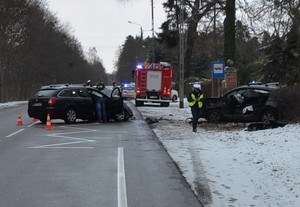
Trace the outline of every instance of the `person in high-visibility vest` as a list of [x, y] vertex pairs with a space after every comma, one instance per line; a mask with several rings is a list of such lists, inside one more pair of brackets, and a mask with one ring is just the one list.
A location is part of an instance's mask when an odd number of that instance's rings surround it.
[[116, 83], [116, 81], [112, 81], [112, 83], [113, 89], [114, 89], [118, 87]]
[[189, 95], [187, 99], [189, 103], [189, 107], [191, 107], [191, 111], [193, 119], [192, 125], [193, 129], [193, 132], [197, 132], [197, 128], [198, 120], [201, 116], [202, 114], [202, 110], [204, 95], [199, 84], [197, 84], [197, 83], [193, 85], [193, 89], [191, 93]]

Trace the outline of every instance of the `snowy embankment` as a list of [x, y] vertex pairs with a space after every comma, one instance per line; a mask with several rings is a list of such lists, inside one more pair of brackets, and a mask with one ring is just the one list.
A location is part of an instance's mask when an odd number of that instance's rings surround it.
[[159, 121], [150, 125], [174, 161], [179, 167], [183, 175], [201, 201], [207, 206], [214, 207], [230, 206], [285, 207], [291, 207], [300, 206], [300, 167], [299, 163], [300, 153], [300, 125], [287, 125], [283, 127], [250, 132], [245, 130], [247, 127], [243, 124], [212, 124], [204, 123], [199, 126], [197, 133], [192, 132], [192, 127], [184, 121], [191, 116], [190, 110], [185, 102], [185, 108], [181, 109], [178, 107], [178, 103], [173, 103], [168, 107], [162, 107], [146, 106], [138, 108], [144, 118], [149, 117], [157, 119]]

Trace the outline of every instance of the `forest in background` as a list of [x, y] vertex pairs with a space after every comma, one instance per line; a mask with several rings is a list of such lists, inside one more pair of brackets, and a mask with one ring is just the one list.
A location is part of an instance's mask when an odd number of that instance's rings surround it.
[[[83, 83], [90, 78], [95, 83], [101, 80], [108, 84], [108, 76], [113, 76], [119, 83], [133, 80], [132, 72], [137, 63], [142, 63], [153, 58], [158, 62], [162, 61], [172, 63], [174, 70], [174, 81], [178, 82], [179, 72], [178, 68], [179, 60], [179, 15], [181, 10], [184, 15], [185, 47], [185, 82], [207, 79], [211, 79], [211, 62], [218, 60], [225, 61], [229, 58], [233, 59], [238, 72], [238, 78], [239, 84], [247, 83], [252, 80], [267, 82], [278, 82], [289, 85], [294, 85], [298, 83], [300, 78], [300, 19], [299, 0], [177, 0], [166, 0], [163, 6], [167, 14], [167, 19], [161, 26], [162, 32], [154, 34], [155, 51], [153, 55], [151, 49], [153, 41], [152, 37], [134, 36], [128, 35], [121, 46], [115, 64], [115, 70], [113, 74], [107, 74], [94, 47], [85, 54], [80, 43], [72, 33], [69, 25], [62, 24], [57, 17], [48, 11], [44, 0], [0, 0], [0, 102], [18, 100], [25, 100], [42, 85], [54, 83]], [[180, 7], [179, 2], [184, 2], [183, 12]], [[228, 25], [228, 19], [234, 23]]]
[[[253, 80], [264, 82], [278, 82], [289, 85], [293, 85], [299, 82], [300, 78], [300, 4], [299, 0], [284, 0], [280, 1], [274, 0], [182, 0], [184, 4], [185, 52], [185, 82], [189, 82], [206, 79], [211, 79], [211, 61], [222, 61], [226, 62], [229, 58], [233, 60], [238, 71], [238, 84], [246, 84]], [[180, 0], [166, 0], [163, 5], [167, 15], [167, 19], [161, 26], [162, 32], [156, 34], [155, 43], [155, 62], [164, 61], [171, 63], [174, 69], [174, 81], [178, 82], [179, 74], [179, 70], [178, 66], [179, 62], [179, 28]], [[139, 36], [134, 37], [129, 35], [126, 39], [119, 52], [119, 58], [116, 62], [116, 76], [120, 82], [125, 82], [132, 79], [131, 72], [137, 63], [142, 63], [144, 60], [151, 59], [151, 37], [147, 37], [143, 39]], [[226, 24], [226, 20], [230, 15], [234, 20], [232, 25]], [[228, 34], [233, 33], [234, 40]], [[126, 0], [118, 0], [124, 2]]]
[[40, 86], [55, 83], [84, 83], [89, 79], [94, 82], [102, 81], [107, 82], [107, 75], [100, 58], [98, 58], [92, 47], [86, 55], [84, 52], [79, 41], [71, 33], [68, 25], [63, 24], [48, 10], [44, 1], [38, 0], [0, 0], [0, 102], [20, 100], [27, 100]]

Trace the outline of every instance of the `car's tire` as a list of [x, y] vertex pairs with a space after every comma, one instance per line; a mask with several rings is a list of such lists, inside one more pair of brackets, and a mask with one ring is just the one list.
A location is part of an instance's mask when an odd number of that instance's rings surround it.
[[64, 119], [65, 123], [69, 124], [74, 123], [76, 122], [77, 116], [76, 110], [73, 108], [68, 108], [67, 110], [66, 108]]
[[172, 100], [172, 102], [176, 102], [178, 98], [176, 95], [173, 95]]
[[135, 105], [138, 106], [143, 106], [144, 104], [144, 102], [142, 101], [135, 101]]
[[160, 103], [160, 106], [163, 107], [169, 107], [169, 102], [164, 102]]
[[278, 119], [278, 115], [277, 114], [274, 110], [268, 109], [264, 111], [263, 111], [260, 116], [260, 121], [265, 122], [267, 122], [271, 120], [276, 120]]
[[120, 121], [126, 121], [126, 117], [127, 117], [125, 110], [123, 109], [121, 112], [116, 114], [114, 120], [119, 122]]
[[215, 110], [210, 110], [212, 111], [208, 111], [207, 114], [207, 118], [206, 118], [208, 122], [218, 123], [222, 121], [222, 115], [221, 111]]

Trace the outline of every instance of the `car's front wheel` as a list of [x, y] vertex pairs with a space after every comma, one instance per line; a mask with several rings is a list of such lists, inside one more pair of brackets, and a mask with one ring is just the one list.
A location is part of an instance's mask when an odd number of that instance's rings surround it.
[[77, 118], [77, 114], [75, 109], [71, 108], [69, 108], [65, 111], [65, 115], [64, 119], [65, 123], [69, 124], [71, 123], [75, 123]]
[[126, 121], [126, 117], [127, 118], [125, 110], [123, 109], [120, 113], [116, 114], [114, 119], [116, 120], [114, 121]]
[[277, 113], [272, 110], [268, 109], [268, 110], [263, 111], [260, 116], [260, 121], [265, 122], [267, 122], [271, 120], [277, 120], [278, 118]]
[[164, 107], [168, 107], [169, 106], [169, 102], [163, 102], [159, 104], [161, 105], [159, 106]]
[[177, 100], [177, 96], [175, 95], [173, 95], [172, 100], [172, 102], [176, 102]]
[[207, 114], [207, 118], [206, 118], [208, 122], [212, 122], [217, 123], [222, 121], [222, 113], [220, 111], [216, 110], [211, 110], [213, 111], [209, 111]]

